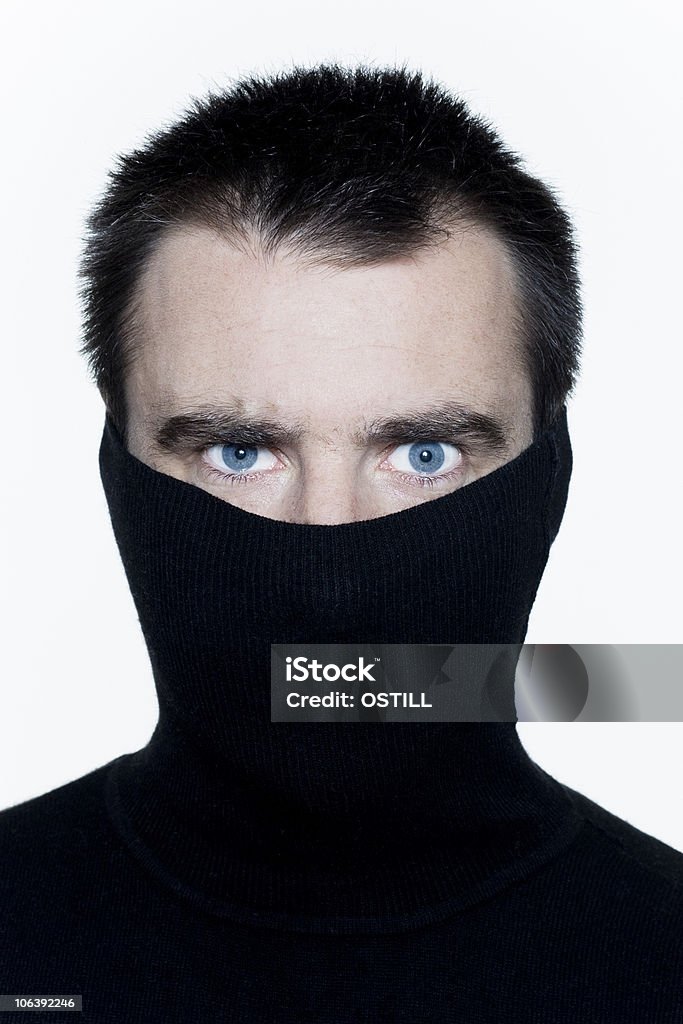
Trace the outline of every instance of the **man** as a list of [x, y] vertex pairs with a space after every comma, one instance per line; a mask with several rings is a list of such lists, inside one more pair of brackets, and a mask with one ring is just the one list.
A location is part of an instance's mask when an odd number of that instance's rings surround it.
[[224, 94], [209, 97], [120, 163], [90, 220], [82, 267], [86, 352], [107, 408], [99, 460], [114, 530], [150, 654], [159, 698], [160, 719], [148, 745], [1, 815], [3, 992], [82, 995], [87, 1020], [103, 1021], [369, 1021], [673, 1021], [683, 1014], [681, 855], [548, 776], [524, 752], [512, 722], [271, 722], [269, 672], [272, 644], [520, 644], [567, 496], [571, 464], [565, 404], [577, 373], [581, 312], [572, 229], [556, 198], [465, 105], [415, 72], [327, 66], [241, 82]]

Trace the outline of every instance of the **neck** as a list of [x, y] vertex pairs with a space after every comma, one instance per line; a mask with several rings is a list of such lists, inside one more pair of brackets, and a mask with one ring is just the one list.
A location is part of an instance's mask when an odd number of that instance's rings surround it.
[[[368, 779], [365, 793], [354, 787], [324, 793], [312, 785], [295, 794], [274, 782], [270, 789], [228, 760], [206, 754], [183, 729], [166, 708], [147, 747], [115, 761], [108, 782], [109, 810], [130, 848], [158, 878], [196, 905], [215, 914], [240, 921], [296, 930], [335, 932], [399, 930], [438, 920], [471, 904], [535, 870], [572, 839], [579, 823], [561, 786], [529, 759], [512, 723], [396, 723], [389, 727], [360, 722], [352, 728], [349, 756], [373, 747], [373, 764], [385, 766], [385, 776]], [[306, 727], [318, 732], [318, 756], [304, 762], [312, 774], [332, 743], [339, 756], [350, 726], [322, 723]]]

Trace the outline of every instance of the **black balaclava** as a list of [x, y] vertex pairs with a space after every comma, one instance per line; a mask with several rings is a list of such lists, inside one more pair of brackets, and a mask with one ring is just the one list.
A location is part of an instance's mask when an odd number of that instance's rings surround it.
[[565, 407], [553, 425], [513, 460], [460, 489], [400, 511], [369, 520], [331, 525], [287, 523], [245, 511], [191, 484], [154, 470], [129, 453], [108, 414], [100, 447], [100, 469], [115, 534], [150, 655], [159, 702], [159, 720], [147, 747], [114, 760], [108, 779], [107, 803], [118, 831], [156, 879], [207, 912], [264, 927], [329, 933], [386, 932], [433, 922], [494, 892], [542, 865], [571, 839], [579, 825], [564, 789], [529, 758], [512, 722], [277, 722], [270, 722], [270, 643], [522, 644], [536, 592], [564, 511], [572, 464]]

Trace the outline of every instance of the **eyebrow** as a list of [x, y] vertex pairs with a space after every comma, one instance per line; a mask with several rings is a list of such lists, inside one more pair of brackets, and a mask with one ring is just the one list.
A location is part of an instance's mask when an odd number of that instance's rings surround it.
[[[351, 442], [359, 447], [374, 443], [408, 443], [418, 441], [438, 441], [456, 444], [465, 454], [481, 456], [507, 453], [511, 441], [509, 429], [505, 421], [492, 414], [476, 410], [456, 401], [446, 401], [415, 412], [411, 411], [386, 418], [371, 420], [350, 435]], [[306, 434], [307, 428], [303, 422], [285, 422], [256, 415], [245, 414], [241, 402], [222, 405], [202, 405], [174, 415], [158, 417], [152, 426], [152, 443], [159, 450], [186, 456], [195, 451], [214, 444], [237, 444], [283, 448], [296, 445]]]

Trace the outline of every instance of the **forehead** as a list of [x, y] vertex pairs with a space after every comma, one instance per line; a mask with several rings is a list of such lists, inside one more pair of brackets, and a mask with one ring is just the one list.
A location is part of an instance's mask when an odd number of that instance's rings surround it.
[[441, 247], [369, 266], [340, 268], [306, 263], [290, 249], [266, 259], [256, 247], [239, 246], [202, 227], [179, 227], [168, 234], [150, 259], [140, 283], [141, 338], [132, 375], [136, 398], [152, 407], [209, 398], [220, 399], [222, 390], [273, 406], [278, 380], [284, 382], [279, 397], [284, 402], [298, 397], [312, 413], [336, 395], [356, 396], [360, 406], [380, 385], [388, 402], [407, 390], [414, 398], [423, 391], [491, 399], [513, 378], [524, 374], [517, 339], [517, 297], [513, 266], [504, 245], [491, 232], [479, 226], [465, 225], [453, 228], [451, 238]]

